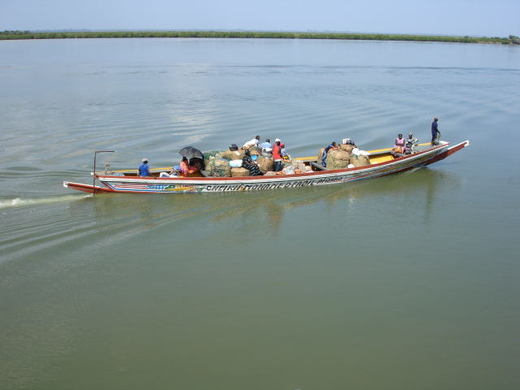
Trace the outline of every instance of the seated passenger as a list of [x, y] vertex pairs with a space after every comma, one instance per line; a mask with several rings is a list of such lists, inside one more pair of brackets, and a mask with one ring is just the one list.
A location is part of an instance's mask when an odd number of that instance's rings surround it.
[[161, 172], [159, 177], [163, 178], [168, 177], [174, 178], [172, 177], [178, 177], [180, 167], [181, 166], [177, 165], [173, 167], [172, 167], [171, 171], [167, 172]]
[[394, 153], [399, 154], [404, 154], [405, 150], [405, 140], [402, 133], [401, 132], [395, 140], [393, 151]]
[[205, 169], [205, 164], [204, 159], [198, 158], [199, 157], [194, 157], [189, 160], [189, 165], [191, 169], [195, 169], [201, 171]]
[[148, 160], [147, 158], [143, 158], [142, 160], [142, 164], [138, 167], [138, 175], [141, 176], [145, 177], [147, 176], [151, 176], [149, 171]]
[[252, 160], [250, 151], [246, 150], [244, 156], [242, 160], [242, 167], [247, 168], [245, 169], [249, 170], [251, 176], [258, 176], [263, 175], [257, 163]]
[[415, 148], [418, 143], [418, 139], [413, 136], [413, 133], [409, 133], [408, 137], [406, 140], [405, 150], [405, 154], [411, 154], [415, 153]]
[[190, 167], [188, 163], [188, 159], [185, 157], [183, 157], [180, 164], [179, 165], [179, 171], [182, 177], [183, 176], [187, 176], [190, 170]]
[[179, 171], [181, 176], [186, 177], [204, 177], [201, 171], [204, 167], [202, 160], [197, 158], [193, 158], [189, 160], [184, 156], [179, 167]]
[[189, 177], [203, 177], [203, 175], [201, 171], [203, 166], [201, 165], [200, 160], [201, 159], [194, 158], [190, 159], [187, 165], [187, 171], [186, 168], [182, 168], [182, 162], [181, 165], [181, 169], [184, 169], [185, 174], [182, 176]]

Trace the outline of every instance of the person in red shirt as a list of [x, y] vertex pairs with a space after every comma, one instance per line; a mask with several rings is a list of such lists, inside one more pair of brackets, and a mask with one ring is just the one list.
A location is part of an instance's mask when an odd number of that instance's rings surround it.
[[281, 171], [283, 167], [283, 162], [281, 142], [280, 139], [276, 139], [272, 149], [272, 153], [274, 164], [274, 171], [277, 172]]

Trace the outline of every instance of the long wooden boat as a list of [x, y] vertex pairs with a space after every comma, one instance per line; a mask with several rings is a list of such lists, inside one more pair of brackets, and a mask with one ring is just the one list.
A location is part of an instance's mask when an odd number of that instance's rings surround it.
[[360, 167], [329, 170], [321, 168], [316, 163], [318, 157], [309, 157], [297, 158], [313, 169], [307, 173], [270, 176], [222, 177], [189, 177], [159, 178], [159, 169], [152, 171], [152, 176], [146, 177], [139, 177], [136, 170], [123, 170], [111, 172], [92, 172], [93, 179], [99, 181], [102, 185], [76, 183], [67, 181], [63, 182], [64, 187], [89, 193], [159, 193], [164, 194], [224, 192], [270, 190], [345, 183], [374, 178], [393, 174], [428, 165], [441, 160], [468, 146], [470, 142], [468, 140], [452, 145], [442, 140], [439, 145], [422, 144], [417, 152], [413, 154], [396, 157], [391, 153], [391, 148], [377, 150], [369, 152], [370, 165]]

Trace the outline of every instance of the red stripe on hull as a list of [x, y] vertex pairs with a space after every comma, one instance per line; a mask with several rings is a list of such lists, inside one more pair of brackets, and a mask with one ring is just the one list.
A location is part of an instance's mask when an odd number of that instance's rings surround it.
[[64, 182], [65, 187], [73, 189], [87, 193], [91, 193], [116, 192], [108, 188], [79, 183], [69, 182]]

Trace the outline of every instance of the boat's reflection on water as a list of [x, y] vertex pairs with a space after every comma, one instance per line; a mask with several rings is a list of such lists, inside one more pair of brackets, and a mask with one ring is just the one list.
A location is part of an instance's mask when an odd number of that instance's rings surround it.
[[121, 229], [135, 225], [139, 230], [155, 228], [162, 225], [170, 225], [174, 231], [185, 223], [219, 224], [231, 220], [242, 229], [249, 229], [253, 224], [255, 229], [268, 229], [275, 232], [280, 228], [287, 212], [293, 209], [322, 203], [327, 208], [337, 208], [339, 212], [344, 213], [362, 206], [365, 200], [375, 199], [379, 209], [384, 213], [386, 200], [399, 199], [405, 202], [410, 202], [417, 217], [428, 219], [436, 203], [436, 194], [440, 185], [457, 186], [458, 177], [441, 171], [426, 168], [419, 170], [367, 181], [345, 184], [276, 191], [265, 191], [246, 193], [192, 194], [159, 195], [100, 194], [90, 199], [94, 205], [96, 225], [100, 228], [119, 225]]

